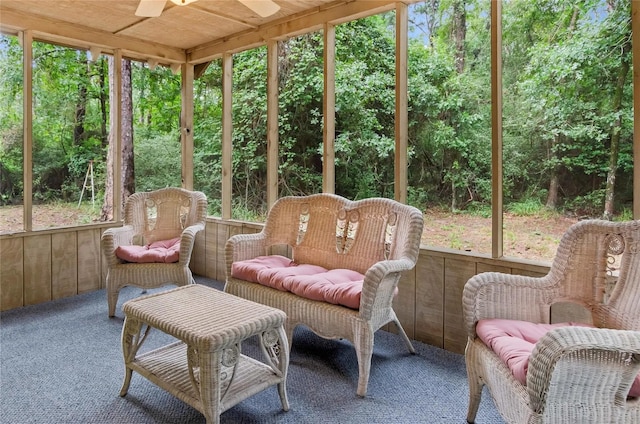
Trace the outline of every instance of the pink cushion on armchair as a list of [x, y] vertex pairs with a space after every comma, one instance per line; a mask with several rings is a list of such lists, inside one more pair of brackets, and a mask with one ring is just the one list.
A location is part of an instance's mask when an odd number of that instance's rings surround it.
[[174, 263], [179, 261], [180, 245], [180, 237], [159, 241], [143, 246], [133, 245], [117, 247], [115, 253], [117, 257], [127, 262], [138, 263]]
[[[502, 319], [485, 319], [477, 322], [476, 333], [486, 346], [493, 350], [508, 367], [516, 378], [522, 385], [526, 385], [526, 375], [528, 368], [529, 359], [537, 341], [546, 333], [552, 329], [567, 326], [580, 326], [593, 327], [592, 325], [570, 322], [551, 324], [538, 324], [525, 321]], [[640, 374], [635, 380], [629, 392], [629, 397], [640, 397]]]

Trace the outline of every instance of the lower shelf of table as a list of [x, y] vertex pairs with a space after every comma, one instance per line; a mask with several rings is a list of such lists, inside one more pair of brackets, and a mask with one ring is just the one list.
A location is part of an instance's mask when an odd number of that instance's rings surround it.
[[[187, 348], [183, 342], [177, 342], [140, 355], [127, 366], [155, 384], [201, 412], [203, 412], [200, 396], [191, 381], [187, 361]], [[240, 355], [233, 379], [219, 403], [217, 414], [220, 414], [245, 399], [271, 386], [282, 382], [283, 378], [275, 374], [273, 370], [266, 364], [244, 355]]]

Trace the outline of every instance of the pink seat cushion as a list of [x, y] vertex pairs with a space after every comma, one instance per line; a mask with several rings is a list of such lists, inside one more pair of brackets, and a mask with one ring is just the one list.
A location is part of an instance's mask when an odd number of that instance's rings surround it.
[[250, 260], [237, 261], [232, 263], [231, 275], [235, 278], [251, 282], [258, 283], [258, 272], [267, 269], [280, 268], [292, 266], [293, 262], [291, 259], [280, 255], [270, 255], [266, 256], [260, 256]]
[[117, 257], [127, 262], [136, 263], [174, 263], [179, 261], [180, 245], [180, 237], [168, 240], [158, 241], [142, 246], [137, 245], [121, 246], [117, 246], [115, 253]]
[[[548, 331], [555, 328], [567, 326], [579, 326], [594, 327], [587, 324], [569, 322], [552, 324], [540, 324], [517, 320], [497, 319], [486, 319], [478, 321], [476, 328], [477, 335], [491, 350], [495, 352], [511, 371], [514, 376], [521, 384], [526, 385], [526, 377], [529, 359], [537, 341]], [[628, 395], [634, 397], [640, 396], [640, 374], [635, 380]]]
[[352, 309], [359, 309], [364, 276], [356, 271], [344, 269], [335, 269], [321, 273], [310, 275], [304, 275], [290, 276], [283, 279], [282, 284], [283, 288], [302, 297], [319, 301], [342, 305]]
[[364, 276], [356, 271], [341, 269], [328, 270], [320, 266], [308, 264], [297, 264], [284, 256], [270, 255], [232, 263], [231, 277], [264, 285], [282, 291], [288, 291], [304, 298], [345, 306], [354, 309], [359, 309], [360, 300]]

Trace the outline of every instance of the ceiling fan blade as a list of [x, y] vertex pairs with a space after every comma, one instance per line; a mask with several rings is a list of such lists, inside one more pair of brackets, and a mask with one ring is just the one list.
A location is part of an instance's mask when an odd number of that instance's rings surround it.
[[272, 15], [280, 10], [280, 6], [271, 0], [237, 0], [241, 3], [254, 12], [262, 17], [267, 17]]
[[166, 0], [140, 0], [138, 7], [135, 13], [136, 16], [147, 17], [159, 17], [162, 13], [166, 3]]

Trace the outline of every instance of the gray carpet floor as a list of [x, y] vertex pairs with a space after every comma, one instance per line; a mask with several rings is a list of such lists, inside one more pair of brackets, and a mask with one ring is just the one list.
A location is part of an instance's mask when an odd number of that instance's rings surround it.
[[[89, 424], [205, 423], [202, 414], [135, 373], [127, 396], [118, 396], [124, 375], [120, 337], [123, 321], [121, 303], [142, 294], [139, 288], [122, 289], [115, 318], [108, 318], [105, 290], [101, 290], [37, 305], [7, 311], [0, 314], [0, 424]], [[367, 398], [356, 396], [358, 375], [355, 351], [348, 341], [322, 339], [304, 327], [298, 327], [294, 335], [287, 383], [290, 411], [282, 411], [276, 387], [271, 387], [231, 408], [219, 417], [224, 423], [465, 423], [468, 392], [463, 356], [415, 341], [417, 354], [411, 355], [397, 335], [384, 331], [377, 331]], [[488, 393], [484, 392], [476, 422], [480, 424], [503, 423]], [[153, 331], [145, 345], [151, 347], [167, 344], [169, 336]], [[243, 345], [243, 352], [251, 356], [259, 351], [250, 338]], [[197, 278], [198, 283], [220, 288], [220, 282]]]

